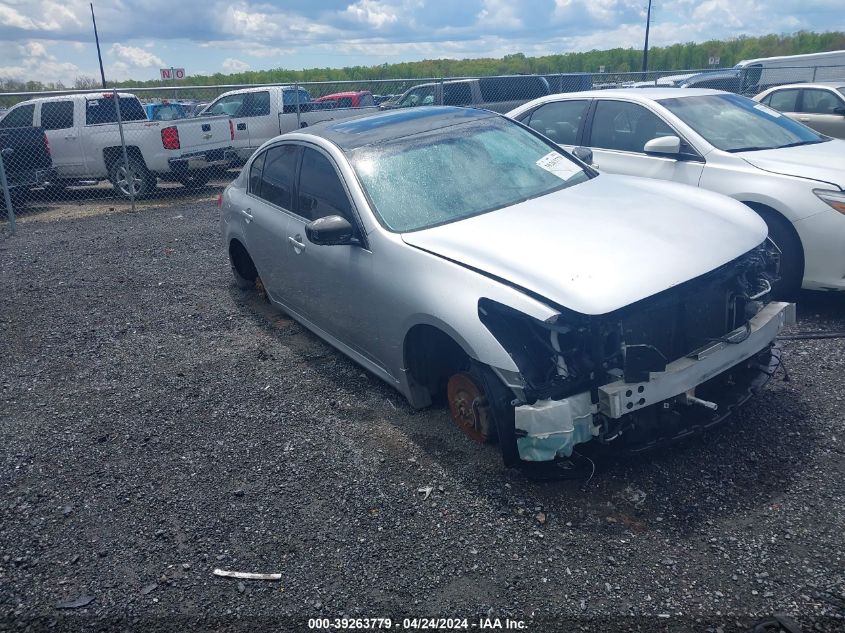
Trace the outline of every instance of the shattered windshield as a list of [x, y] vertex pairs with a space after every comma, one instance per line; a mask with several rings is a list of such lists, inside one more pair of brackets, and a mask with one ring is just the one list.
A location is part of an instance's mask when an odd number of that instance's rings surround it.
[[491, 118], [402, 138], [383, 144], [358, 148], [350, 153], [350, 161], [377, 214], [388, 229], [399, 232], [408, 232], [450, 222], [516, 204], [582, 182], [590, 177], [575, 160], [520, 126], [501, 118]]

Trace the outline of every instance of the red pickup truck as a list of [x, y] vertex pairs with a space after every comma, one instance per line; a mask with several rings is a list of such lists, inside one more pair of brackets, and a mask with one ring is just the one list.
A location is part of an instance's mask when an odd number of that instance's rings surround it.
[[333, 108], [348, 108], [369, 107], [376, 106], [373, 97], [370, 91], [350, 91], [348, 92], [343, 92], [326, 95], [315, 99], [316, 102], [323, 103], [331, 102]]

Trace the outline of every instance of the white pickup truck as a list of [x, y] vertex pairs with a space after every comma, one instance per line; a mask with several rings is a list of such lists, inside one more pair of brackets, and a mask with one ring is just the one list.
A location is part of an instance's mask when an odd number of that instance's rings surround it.
[[200, 112], [199, 117], [227, 115], [234, 124], [233, 149], [239, 162], [245, 162], [262, 143], [276, 136], [323, 121], [347, 118], [378, 110], [375, 106], [369, 107], [335, 108], [332, 102], [314, 102], [307, 90], [290, 85], [282, 85], [241, 89], [224, 93]]
[[141, 102], [132, 94], [118, 93], [129, 167], [124, 162], [113, 92], [103, 92], [32, 99], [18, 104], [8, 111], [0, 121], [0, 128], [12, 123], [18, 126], [42, 126], [48, 140], [57, 177], [55, 185], [64, 186], [83, 181], [97, 181], [109, 179], [122, 197], [143, 197], [155, 189], [158, 178], [179, 182], [188, 187], [202, 186], [209, 180], [213, 166], [229, 164], [234, 128], [228, 117], [210, 117], [206, 119], [183, 119], [175, 121], [149, 121]]

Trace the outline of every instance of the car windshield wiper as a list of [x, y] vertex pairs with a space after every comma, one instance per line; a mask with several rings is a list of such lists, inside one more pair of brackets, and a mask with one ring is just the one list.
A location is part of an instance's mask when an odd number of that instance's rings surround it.
[[732, 153], [742, 152], [749, 151], [759, 151], [763, 150], [776, 149], [770, 146], [765, 147], [759, 146], [749, 146], [747, 147], [734, 148], [726, 150], [727, 152]]
[[824, 142], [831, 139], [816, 139], [818, 140], [799, 141], [779, 146], [775, 149], [779, 149], [799, 146], [811, 144], [816, 144]]

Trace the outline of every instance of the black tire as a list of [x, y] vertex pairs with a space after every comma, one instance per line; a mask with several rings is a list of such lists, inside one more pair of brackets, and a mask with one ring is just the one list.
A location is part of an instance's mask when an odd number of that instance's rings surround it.
[[251, 258], [246, 250], [239, 242], [236, 241], [231, 244], [229, 251], [229, 257], [230, 265], [236, 286], [242, 290], [256, 289], [256, 280], [258, 276], [257, 270]]
[[773, 286], [772, 297], [778, 299], [791, 299], [795, 297], [801, 288], [804, 274], [804, 253], [800, 240], [790, 222], [776, 212], [765, 210], [756, 210], [767, 224], [770, 238], [781, 251], [780, 262], [780, 280]]
[[[129, 200], [134, 192], [135, 199], [147, 196], [155, 190], [157, 184], [155, 175], [151, 173], [143, 163], [136, 158], [130, 157], [128, 169], [121, 158], [110, 169], [110, 178], [114, 188], [118, 195]], [[132, 193], [130, 193], [130, 183], [132, 183]]]
[[211, 177], [211, 169], [205, 169], [199, 170], [192, 171], [185, 175], [179, 178], [179, 182], [185, 187], [191, 189], [201, 188], [207, 184]]

